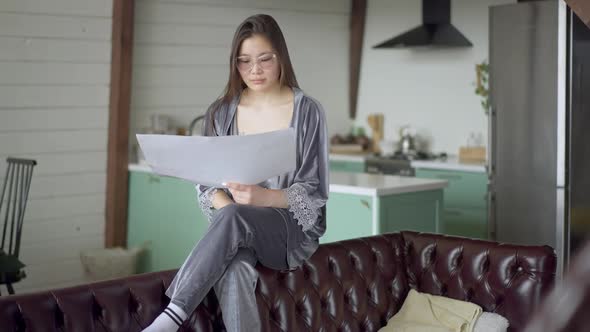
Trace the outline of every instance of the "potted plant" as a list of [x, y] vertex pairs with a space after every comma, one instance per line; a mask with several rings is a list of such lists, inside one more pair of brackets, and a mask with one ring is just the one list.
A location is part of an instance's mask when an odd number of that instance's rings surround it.
[[485, 59], [482, 63], [476, 65], [476, 85], [475, 94], [482, 97], [481, 104], [487, 116], [489, 112], [490, 107], [489, 90], [489, 65]]
[[[481, 105], [486, 115], [488, 115], [490, 110], [489, 87], [489, 65], [486, 59], [480, 63], [475, 65], [476, 75], [476, 83], [475, 94], [482, 97]], [[486, 156], [486, 148], [476, 141], [474, 133], [471, 133], [467, 146], [461, 146], [459, 149], [459, 161], [466, 163], [481, 163], [485, 162]]]

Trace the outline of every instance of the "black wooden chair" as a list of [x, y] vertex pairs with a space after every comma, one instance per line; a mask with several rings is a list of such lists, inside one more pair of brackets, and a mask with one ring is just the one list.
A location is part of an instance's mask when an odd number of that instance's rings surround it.
[[7, 158], [7, 167], [2, 188], [0, 195], [0, 225], [3, 223], [0, 247], [0, 284], [5, 284], [9, 294], [14, 294], [13, 284], [27, 277], [22, 267], [26, 266], [19, 259], [19, 254], [23, 221], [32, 177], [33, 169], [36, 164], [35, 160], [11, 158]]

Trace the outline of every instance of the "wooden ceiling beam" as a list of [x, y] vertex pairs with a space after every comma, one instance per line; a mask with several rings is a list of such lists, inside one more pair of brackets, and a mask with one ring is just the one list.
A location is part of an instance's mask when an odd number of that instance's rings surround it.
[[361, 63], [366, 12], [367, 2], [366, 0], [352, 0], [351, 4], [350, 25], [349, 66], [349, 119], [355, 119], [356, 117], [357, 105]]

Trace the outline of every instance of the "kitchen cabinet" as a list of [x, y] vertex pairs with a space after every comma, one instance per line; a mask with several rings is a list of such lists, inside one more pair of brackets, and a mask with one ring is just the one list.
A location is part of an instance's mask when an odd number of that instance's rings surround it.
[[[439, 232], [441, 227], [443, 200], [443, 188], [447, 185], [447, 181], [362, 173], [340, 172], [332, 172], [330, 176], [330, 194], [327, 206], [327, 232], [319, 241], [324, 243], [401, 230], [411, 230], [427, 232]], [[129, 175], [128, 226], [127, 242], [129, 247], [139, 246], [148, 241], [148, 250], [142, 255], [138, 264], [138, 273], [178, 268], [194, 246], [206, 234], [209, 224], [199, 207], [195, 186], [179, 179], [154, 175], [148, 167], [131, 165]]]
[[331, 193], [327, 205], [327, 225], [326, 233], [320, 238], [320, 242], [324, 243], [353, 238], [367, 236], [373, 234], [373, 207], [375, 203], [371, 196], [336, 193]]
[[329, 156], [329, 163], [330, 171], [335, 172], [364, 173], [366, 166], [366, 157], [370, 154], [343, 154], [331, 153]]
[[434, 233], [439, 233], [443, 202], [443, 193], [442, 189], [415, 193], [395, 194], [377, 197], [373, 196], [337, 193], [331, 193], [327, 205], [327, 229], [325, 235], [320, 239], [320, 243], [325, 243], [360, 237], [405, 230]]
[[129, 176], [128, 226], [127, 242], [129, 247], [138, 246], [149, 240], [148, 250], [142, 255], [138, 264], [138, 273], [177, 268], [181, 265], [194, 245], [201, 239], [208, 227], [208, 221], [201, 211], [197, 199], [197, 193], [194, 185], [177, 179], [157, 176], [150, 172], [138, 171], [130, 171]]
[[351, 172], [355, 172], [360, 173], [365, 172], [365, 162], [363, 161], [357, 161], [335, 160], [330, 160], [330, 171]]
[[442, 220], [442, 227], [441, 232], [446, 234], [485, 239], [488, 239], [487, 206], [487, 175], [483, 172], [474, 172], [446, 169], [416, 168], [416, 177], [420, 178], [439, 179], [447, 180], [449, 184], [444, 191], [445, 202]]
[[440, 232], [440, 222], [442, 218], [443, 198], [443, 189], [448, 183], [444, 180], [429, 180], [387, 175], [369, 174], [356, 174], [341, 172], [333, 172], [330, 177], [330, 194], [327, 206], [327, 229], [325, 235], [320, 239], [320, 243], [325, 243], [360, 237], [404, 230], [436, 233]]

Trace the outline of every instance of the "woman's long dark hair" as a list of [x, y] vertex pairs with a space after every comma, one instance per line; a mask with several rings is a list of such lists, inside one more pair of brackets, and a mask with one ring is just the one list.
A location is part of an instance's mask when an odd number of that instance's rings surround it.
[[[231, 47], [231, 51], [229, 61], [229, 78], [222, 96], [212, 105], [213, 109], [210, 113], [210, 123], [209, 128], [214, 131], [214, 113], [218, 111], [221, 106], [229, 104], [235, 98], [247, 87], [243, 81], [237, 68], [237, 58], [243, 41], [255, 35], [266, 37], [277, 54], [277, 58], [280, 67], [279, 82], [281, 86], [286, 86], [291, 88], [299, 86], [293, 69], [284, 37], [278, 24], [272, 16], [264, 14], [258, 14], [249, 17], [239, 25], [234, 35]], [[204, 133], [210, 135], [213, 133]]]

